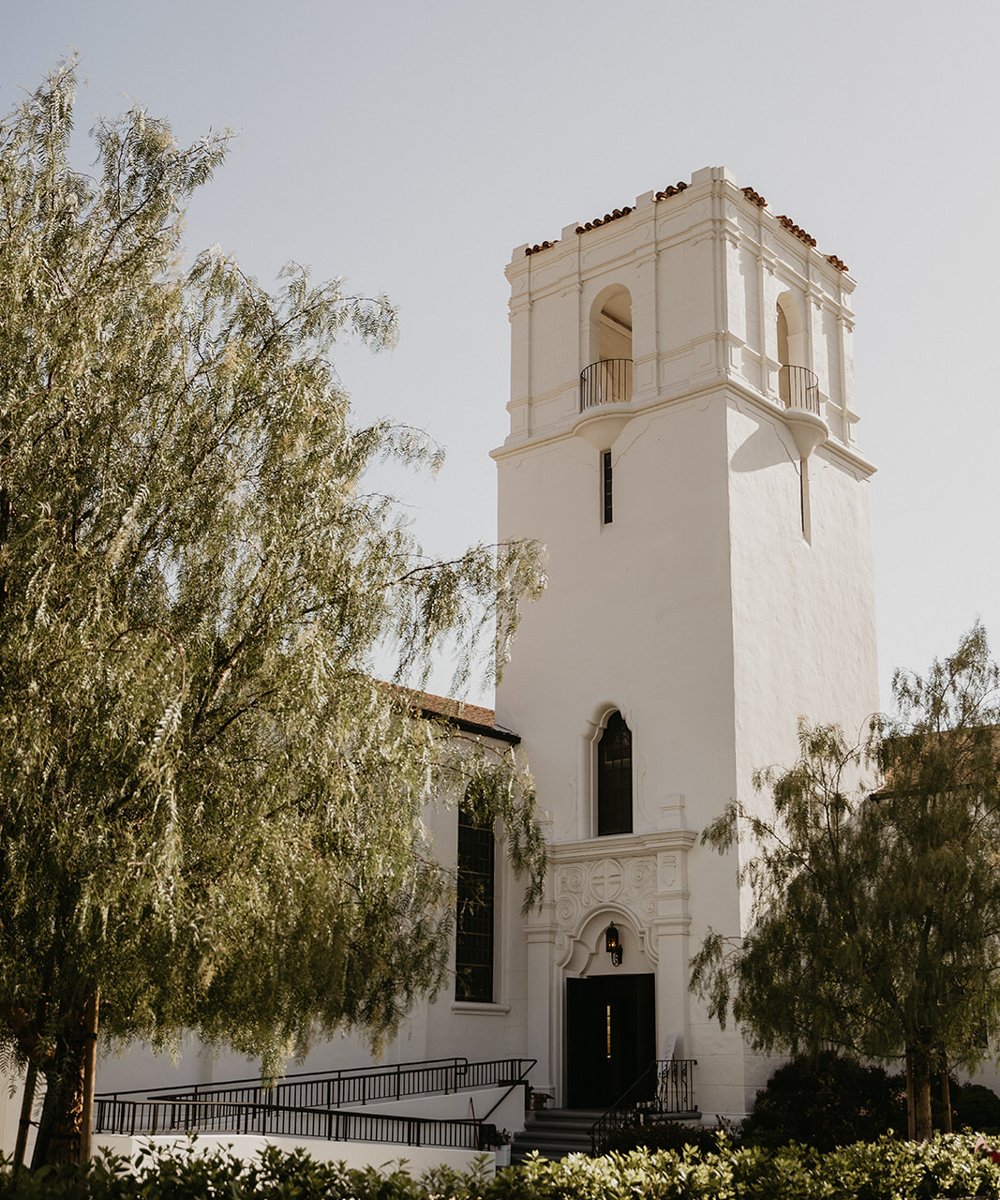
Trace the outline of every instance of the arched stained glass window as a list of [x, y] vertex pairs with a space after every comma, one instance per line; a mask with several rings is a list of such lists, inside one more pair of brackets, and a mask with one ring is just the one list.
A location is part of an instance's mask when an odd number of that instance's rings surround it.
[[597, 748], [597, 832], [599, 836], [632, 832], [632, 738], [630, 730], [620, 712], [615, 711], [608, 718]]

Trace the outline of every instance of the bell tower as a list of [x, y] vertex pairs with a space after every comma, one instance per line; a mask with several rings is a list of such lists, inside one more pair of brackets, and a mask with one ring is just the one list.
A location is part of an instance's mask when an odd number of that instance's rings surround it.
[[[870, 462], [858, 450], [851, 352], [853, 282], [843, 261], [722, 168], [704, 168], [686, 182], [639, 196], [632, 205], [564, 229], [558, 241], [518, 247], [509, 266], [512, 367], [509, 437], [494, 453], [499, 475], [499, 537], [536, 539], [547, 548], [549, 585], [544, 598], [525, 612], [514, 657], [497, 692], [497, 721], [520, 734], [548, 822], [551, 862], [545, 905], [527, 922], [527, 1051], [539, 1059], [537, 1086], [552, 1088], [559, 1103], [600, 1107], [608, 1089], [649, 1052], [697, 1062], [695, 1099], [703, 1112], [744, 1113], [769, 1072], [731, 1027], [722, 1032], [688, 991], [688, 960], [709, 925], [736, 932], [747, 919], [733, 858], [725, 860], [698, 844], [698, 834], [732, 796], [750, 801], [755, 768], [795, 761], [797, 719], [839, 723], [853, 733], [878, 706], [869, 511]], [[581, 1075], [574, 1063], [589, 1054], [608, 1057], [608, 1071]], [[610, 926], [619, 940], [620, 966], [605, 947]]]

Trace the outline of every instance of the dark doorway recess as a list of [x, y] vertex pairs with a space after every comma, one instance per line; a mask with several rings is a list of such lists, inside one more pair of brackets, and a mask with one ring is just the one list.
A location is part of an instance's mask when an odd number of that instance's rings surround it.
[[607, 1109], [632, 1085], [655, 1058], [655, 987], [653, 974], [617, 975], [566, 980], [566, 1031], [567, 1103], [569, 1107]]

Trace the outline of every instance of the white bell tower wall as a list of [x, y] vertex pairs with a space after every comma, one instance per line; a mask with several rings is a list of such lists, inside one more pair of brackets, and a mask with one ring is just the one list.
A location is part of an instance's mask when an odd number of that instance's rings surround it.
[[[836, 721], [853, 732], [878, 705], [867, 481], [875, 469], [857, 450], [851, 347], [853, 282], [839, 258], [819, 252], [812, 237], [721, 168], [705, 168], [684, 184], [651, 193], [590, 223], [568, 225], [557, 242], [517, 248], [507, 271], [511, 286], [512, 365], [509, 437], [497, 451], [500, 538], [534, 537], [548, 549], [549, 588], [525, 614], [514, 654], [497, 694], [497, 721], [520, 734], [549, 823], [552, 861], [546, 905], [528, 924], [528, 1052], [537, 1055], [557, 1096], [565, 1084], [564, 981], [593, 969], [593, 930], [607, 910], [642, 948], [643, 969], [656, 969], [657, 1045], [678, 1034], [678, 1057], [698, 1058], [697, 1092], [702, 1111], [745, 1112], [769, 1068], [750, 1055], [734, 1029], [718, 1030], [687, 991], [687, 962], [708, 926], [737, 934], [747, 917], [736, 881], [737, 863], [697, 845], [697, 836], [731, 796], [750, 801], [753, 769], [795, 760], [797, 720]], [[597, 751], [603, 720], [619, 711], [632, 735], [632, 829], [597, 837]]]

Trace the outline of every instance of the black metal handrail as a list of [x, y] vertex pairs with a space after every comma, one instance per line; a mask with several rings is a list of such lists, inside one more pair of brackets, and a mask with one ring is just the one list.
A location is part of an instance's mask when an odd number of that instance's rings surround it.
[[537, 1060], [513, 1058], [470, 1062], [463, 1057], [450, 1059], [428, 1060], [378, 1068], [363, 1068], [293, 1074], [271, 1084], [258, 1077], [168, 1088], [106, 1093], [97, 1098], [114, 1102], [130, 1096], [154, 1097], [162, 1101], [223, 1100], [234, 1103], [273, 1107], [338, 1109], [343, 1106], [392, 1101], [423, 1095], [448, 1093], [475, 1088], [516, 1085], [523, 1082]]
[[802, 409], [820, 415], [820, 405], [817, 375], [809, 369], [801, 366], [783, 365], [779, 371], [779, 397], [788, 409]]
[[[377, 1067], [342, 1068], [333, 1070], [289, 1073], [281, 1077], [281, 1082], [316, 1080], [338, 1077], [380, 1076], [424, 1069], [436, 1069], [443, 1065], [464, 1068], [469, 1061], [464, 1057], [454, 1056], [449, 1058], [426, 1060], [417, 1060]], [[233, 1089], [243, 1086], [269, 1086], [260, 1075], [218, 1081], [211, 1083], [191, 1083], [170, 1085], [158, 1088], [119, 1089], [113, 1092], [97, 1093], [99, 1097], [112, 1098], [134, 1096], [193, 1096], [200, 1092]]]
[[587, 366], [580, 374], [580, 412], [599, 405], [610, 403], [625, 403], [631, 400], [633, 388], [633, 361], [629, 359], [604, 359]]
[[188, 1098], [176, 1100], [137, 1101], [95, 1097], [94, 1133], [151, 1136], [167, 1134], [219, 1133], [306, 1137], [332, 1141], [355, 1141], [476, 1150], [483, 1150], [499, 1144], [496, 1126], [477, 1119], [446, 1118], [437, 1119], [279, 1105], [213, 1101]]
[[655, 1060], [603, 1116], [590, 1127], [591, 1153], [595, 1155], [603, 1153], [615, 1132], [625, 1127], [644, 1121], [676, 1118], [697, 1113], [694, 1095], [694, 1069], [698, 1060], [688, 1059]]

